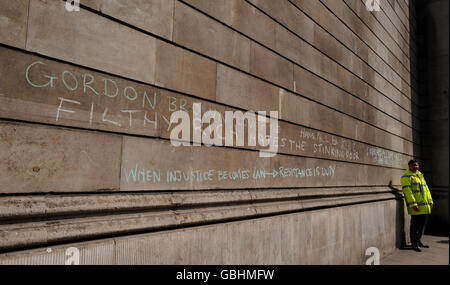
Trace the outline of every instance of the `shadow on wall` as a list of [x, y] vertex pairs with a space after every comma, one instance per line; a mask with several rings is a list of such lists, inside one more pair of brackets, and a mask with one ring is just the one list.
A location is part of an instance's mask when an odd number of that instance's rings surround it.
[[448, 171], [449, 165], [448, 157], [449, 139], [448, 118], [449, 113], [448, 106], [448, 56], [449, 52], [448, 41], [448, 0], [412, 0], [410, 7], [410, 25], [411, 87], [418, 95], [414, 97], [419, 100], [419, 108], [412, 108], [413, 128], [421, 132], [413, 132], [414, 154], [421, 162], [424, 174], [431, 191], [435, 205], [427, 227], [426, 234], [449, 236], [449, 182]]
[[396, 202], [396, 220], [395, 224], [396, 230], [396, 239], [395, 244], [396, 248], [402, 249], [407, 247], [407, 237], [406, 232], [409, 231], [409, 222], [405, 221], [405, 217], [409, 221], [407, 213], [405, 216], [405, 206], [403, 196], [400, 189], [393, 187], [391, 180], [389, 186], [393, 195], [395, 196]]

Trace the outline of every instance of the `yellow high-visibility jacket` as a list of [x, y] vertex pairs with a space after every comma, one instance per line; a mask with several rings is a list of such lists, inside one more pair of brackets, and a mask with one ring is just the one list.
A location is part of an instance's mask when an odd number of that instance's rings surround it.
[[[422, 174], [419, 170], [415, 173], [408, 169], [401, 178], [402, 190], [407, 204], [408, 214], [412, 215], [431, 214], [431, 209], [430, 205], [434, 205], [431, 195], [430, 191]], [[414, 211], [413, 208], [414, 206], [418, 206], [419, 210], [418, 212]]]

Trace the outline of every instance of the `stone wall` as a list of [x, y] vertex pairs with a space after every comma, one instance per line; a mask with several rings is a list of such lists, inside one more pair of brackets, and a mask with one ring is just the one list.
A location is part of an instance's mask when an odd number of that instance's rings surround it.
[[[386, 255], [404, 241], [404, 206], [399, 193], [400, 178], [409, 159], [420, 156], [417, 92], [411, 86], [409, 16], [407, 0], [381, 1], [380, 10], [370, 12], [362, 0], [273, 1], [253, 0], [155, 0], [147, 1], [81, 0], [80, 11], [67, 12], [64, 0], [0, 0], [0, 248], [0, 263], [61, 263], [66, 249], [72, 246], [80, 247], [81, 263], [134, 264], [163, 263], [362, 264], [366, 247], [376, 246]], [[267, 122], [276, 120], [269, 111], [278, 111], [279, 136], [277, 154], [269, 158], [259, 156], [266, 147], [249, 145], [250, 136], [244, 146], [172, 146], [169, 138], [174, 126], [171, 116], [175, 111], [184, 110], [195, 116], [194, 103], [201, 103], [201, 113], [214, 109], [223, 117], [226, 111], [267, 111]]]

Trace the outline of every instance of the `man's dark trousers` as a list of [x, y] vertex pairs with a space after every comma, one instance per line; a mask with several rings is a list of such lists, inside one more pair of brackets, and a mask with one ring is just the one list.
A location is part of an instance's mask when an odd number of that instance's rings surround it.
[[423, 234], [427, 223], [429, 218], [429, 214], [425, 214], [421, 215], [411, 215], [410, 233], [410, 237], [412, 245], [412, 246], [416, 246], [418, 245]]

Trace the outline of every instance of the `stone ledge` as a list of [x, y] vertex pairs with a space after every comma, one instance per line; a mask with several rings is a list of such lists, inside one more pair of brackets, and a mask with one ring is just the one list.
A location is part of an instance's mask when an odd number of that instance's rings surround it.
[[[362, 204], [352, 204], [339, 207], [287, 213], [283, 214], [199, 225], [139, 234], [133, 234], [104, 238], [96, 240], [72, 241], [57, 244], [48, 244], [38, 248], [0, 254], [0, 264], [64, 264], [72, 260], [70, 248], [78, 250], [79, 264], [287, 264], [364, 264], [367, 258], [365, 251], [367, 247], [378, 247], [383, 257], [394, 251], [395, 227], [391, 226], [399, 222], [396, 213], [398, 209], [398, 201], [390, 199]], [[274, 250], [266, 251], [267, 246]]]
[[[89, 239], [96, 239], [119, 235], [139, 233], [188, 226], [193, 226], [273, 215], [324, 208], [377, 201], [395, 199], [395, 194], [384, 192], [386, 193], [348, 196], [320, 198], [300, 199], [294, 194], [293, 200], [266, 202], [267, 198], [258, 203], [251, 203], [251, 194], [248, 193], [250, 200], [243, 204], [233, 205], [222, 204], [217, 206], [207, 204], [200, 207], [186, 207], [179, 210], [148, 210], [135, 213], [110, 214], [87, 217], [69, 217], [62, 219], [27, 221], [20, 223], [7, 223], [0, 226], [0, 250], [5, 251], [27, 248], [65, 242], [74, 242]], [[176, 203], [176, 198], [171, 200], [169, 196], [159, 204]], [[203, 204], [207, 198], [211, 201], [211, 197], [204, 197]], [[178, 203], [183, 203], [181, 198]]]
[[388, 187], [360, 187], [326, 188], [280, 189], [228, 190], [161, 192], [145, 192], [141, 193], [129, 192], [114, 193], [74, 194], [30, 195], [0, 196], [0, 221], [7, 221], [21, 219], [28, 219], [57, 216], [66, 216], [83, 213], [88, 214], [147, 210], [170, 209], [180, 209], [184, 207], [199, 207], [214, 204], [263, 202], [273, 200], [282, 200], [305, 199], [317, 197], [322, 197], [371, 194], [393, 192]]

